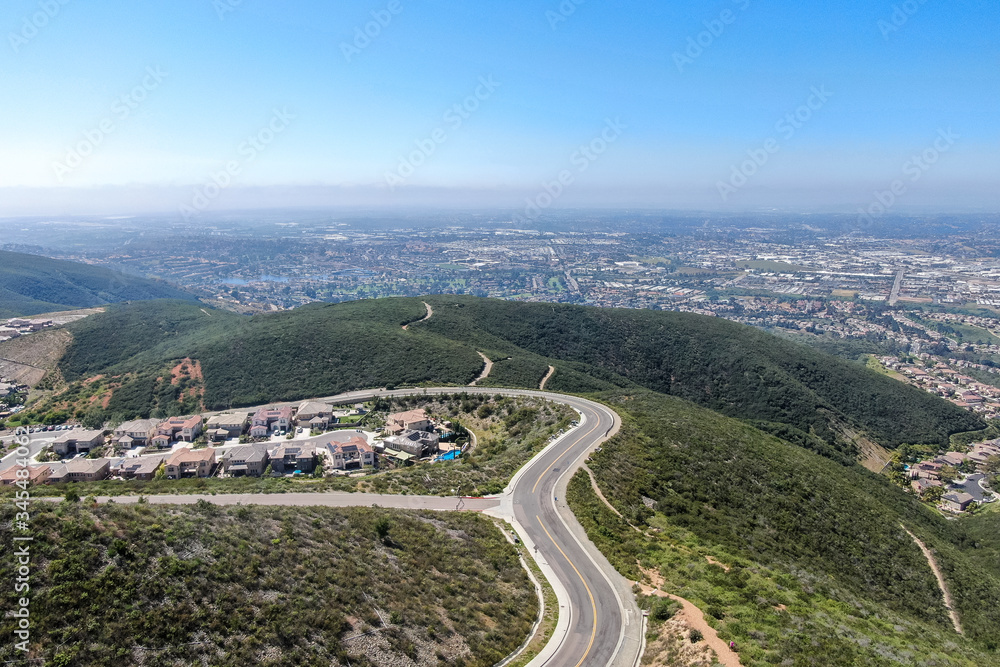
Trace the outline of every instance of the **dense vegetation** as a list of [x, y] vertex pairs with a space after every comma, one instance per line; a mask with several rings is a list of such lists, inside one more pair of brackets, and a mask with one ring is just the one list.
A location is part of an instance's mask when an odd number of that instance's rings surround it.
[[[374, 509], [236, 507], [224, 509], [203, 502], [196, 506], [166, 507], [66, 503], [37, 505], [32, 515], [31, 658], [62, 667], [81, 665], [345, 665], [365, 666], [409, 664], [492, 665], [517, 648], [529, 632], [538, 608], [536, 595], [512, 547], [492, 523], [474, 514], [414, 513]], [[9, 529], [1, 534], [0, 576], [12, 583], [17, 565]], [[0, 649], [0, 661], [23, 659], [13, 648], [14, 618], [0, 619], [5, 641]], [[4, 609], [15, 608], [12, 585], [2, 593]], [[9, 503], [0, 512], [0, 520], [9, 526], [14, 511]]]
[[421, 299], [386, 299], [306, 306], [289, 312], [246, 317], [179, 302], [161, 301], [123, 305], [71, 325], [75, 340], [60, 364], [61, 373], [71, 382], [102, 374], [114, 380], [103, 415], [117, 420], [184, 408], [183, 402], [157, 379], [178, 360], [186, 358], [199, 362], [204, 376], [201, 399], [208, 410], [328, 395], [360, 387], [469, 383], [482, 370], [481, 351], [495, 362], [493, 374], [480, 385], [536, 387], [551, 365], [557, 369], [546, 388], [575, 393], [639, 386], [679, 396], [734, 417], [754, 420], [760, 427], [845, 463], [857, 455], [850, 433], [864, 434], [889, 447], [905, 443], [947, 444], [950, 434], [984, 427], [980, 419], [947, 402], [862, 367], [751, 328], [715, 318], [679, 313], [601, 309], [551, 304], [525, 304], [467, 297], [427, 297], [435, 310], [432, 319], [417, 323], [425, 311]]
[[[635, 561], [665, 576], [669, 591], [694, 600], [713, 617], [724, 639], [738, 641], [745, 664], [786, 664], [836, 665], [855, 664], [997, 664], [1000, 660], [978, 653], [1000, 649], [996, 631], [1000, 624], [1000, 546], [994, 532], [999, 521], [979, 516], [975, 524], [946, 521], [882, 478], [856, 466], [842, 466], [748, 426], [668, 396], [633, 392], [605, 397], [626, 420], [623, 429], [589, 463], [605, 494], [626, 519], [619, 519], [597, 500], [585, 475], [573, 481], [569, 500], [591, 536], [618, 569], [633, 579], [642, 576]], [[950, 586], [968, 639], [955, 635], [946, 616], [941, 594], [923, 555], [903, 529], [904, 525], [935, 551]], [[723, 562], [729, 570], [709, 564], [705, 555]], [[624, 520], [643, 529], [635, 532]]]
[[[835, 436], [842, 423], [865, 430], [881, 444], [891, 447], [906, 442], [946, 444], [949, 434], [983, 427], [978, 417], [919, 390], [818, 351], [727, 320], [684, 313], [589, 308], [574, 306], [485, 300], [468, 297], [440, 297], [431, 301], [436, 315], [422, 326], [445, 335], [486, 342], [486, 337], [498, 337], [524, 350], [550, 358], [584, 363], [653, 390], [684, 398], [731, 416], [787, 424], [815, 434], [835, 446], [844, 447]], [[557, 373], [548, 386], [554, 390], [580, 391], [576, 384]]]
[[190, 299], [190, 295], [161, 281], [151, 280], [125, 274], [101, 267], [47, 258], [42, 256], [0, 251], [0, 317], [24, 316], [72, 308], [97, 306], [131, 300], [166, 299]]

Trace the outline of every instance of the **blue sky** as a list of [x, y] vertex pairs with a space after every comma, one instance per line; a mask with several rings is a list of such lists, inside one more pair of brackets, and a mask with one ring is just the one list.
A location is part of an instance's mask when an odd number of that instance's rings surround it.
[[[572, 176], [554, 206], [596, 205], [718, 209], [857, 207], [901, 177], [908, 185], [899, 205], [996, 210], [1000, 149], [1000, 5], [984, 0], [773, 2], [750, 0], [635, 2], [382, 0], [336, 2], [241, 0], [140, 0], [132, 3], [12, 0], [4, 13], [0, 65], [5, 91], [0, 113], [5, 138], [0, 175], [0, 214], [28, 212], [54, 199], [87, 204], [88, 210], [136, 205], [121, 192], [140, 188], [167, 209], [180, 191], [184, 202], [232, 162], [237, 169], [210, 207], [240, 206], [254, 189], [256, 205], [305, 203], [360, 204], [521, 205], [566, 171]], [[909, 158], [933, 149], [940, 131], [950, 128], [957, 137], [914, 182], [903, 175]], [[578, 149], [600, 137], [610, 119], [623, 129], [581, 170]], [[349, 54], [344, 50], [374, 19], [373, 12], [389, 22]], [[478, 92], [459, 124], [450, 110]], [[796, 111], [801, 114], [791, 135], [776, 124]], [[286, 120], [272, 137], [265, 132], [277, 109]], [[247, 138], [263, 132], [257, 151], [245, 150]], [[763, 151], [765, 163], [742, 165]]]

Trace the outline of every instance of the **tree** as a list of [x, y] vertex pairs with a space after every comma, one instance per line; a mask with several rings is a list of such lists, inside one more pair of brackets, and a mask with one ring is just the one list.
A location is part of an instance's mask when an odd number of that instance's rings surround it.
[[940, 501], [944, 494], [944, 487], [930, 487], [922, 493], [921, 499], [929, 503], [936, 503]]
[[388, 544], [390, 540], [389, 535], [391, 528], [391, 522], [388, 517], [382, 516], [375, 521], [374, 528], [377, 536], [384, 544]]
[[952, 484], [959, 478], [959, 471], [954, 467], [945, 465], [940, 471], [940, 480], [946, 484]]
[[985, 473], [995, 475], [1000, 474], [1000, 456], [990, 456], [986, 461], [983, 469]]

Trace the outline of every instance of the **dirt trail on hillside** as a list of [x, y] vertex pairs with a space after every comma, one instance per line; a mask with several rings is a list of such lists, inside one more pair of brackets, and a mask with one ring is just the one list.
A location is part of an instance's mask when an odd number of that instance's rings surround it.
[[957, 611], [954, 608], [953, 600], [942, 573], [933, 555], [926, 545], [902, 524], [900, 525], [903, 529], [913, 540], [921, 550], [926, 558], [937, 580], [939, 587], [942, 592], [946, 609], [947, 609], [955, 629], [958, 634], [964, 634]]
[[546, 385], [550, 378], [554, 375], [555, 371], [555, 367], [550, 365], [547, 373], [542, 379], [539, 386], [539, 390], [544, 390]]
[[487, 378], [492, 370], [493, 363], [486, 355], [481, 352], [477, 352], [481, 357], [485, 364], [484, 368], [480, 375], [469, 384], [469, 386], [476, 386], [481, 381]]
[[[423, 322], [430, 319], [433, 315], [433, 310], [431, 306], [426, 302], [422, 302], [426, 309], [426, 313], [424, 317], [417, 321], [410, 323], [413, 324]], [[401, 326], [403, 330], [408, 330], [410, 324]]]
[[678, 596], [666, 593], [658, 588], [663, 585], [663, 579], [656, 570], [639, 568], [653, 582], [654, 587], [641, 583], [639, 585], [643, 594], [669, 598], [681, 604], [683, 609], [677, 613], [691, 629], [695, 629], [701, 632], [705, 641], [716, 654], [718, 662], [726, 667], [742, 667], [738, 654], [729, 648], [728, 644], [718, 637], [717, 631], [706, 622], [703, 614], [699, 608], [691, 602]]

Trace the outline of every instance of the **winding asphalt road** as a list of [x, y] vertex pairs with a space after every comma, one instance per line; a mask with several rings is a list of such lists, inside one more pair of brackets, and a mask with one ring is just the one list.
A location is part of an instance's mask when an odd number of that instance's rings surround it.
[[[343, 403], [365, 401], [375, 397], [468, 392], [539, 397], [569, 406], [581, 414], [580, 425], [549, 445], [518, 472], [500, 497], [475, 499], [336, 493], [147, 496], [149, 503], [189, 504], [201, 499], [218, 504], [241, 504], [352, 506], [376, 505], [395, 508], [449, 510], [461, 509], [482, 511], [511, 523], [555, 590], [560, 608], [556, 630], [545, 648], [529, 663], [529, 667], [632, 667], [638, 664], [643, 646], [643, 624], [630, 585], [595, 547], [565, 503], [566, 488], [571, 477], [594, 449], [617, 431], [620, 425], [619, 417], [605, 406], [585, 399], [542, 391], [463, 387], [417, 390], [373, 390], [353, 392], [316, 400]], [[135, 502], [137, 497], [115, 497], [115, 502]]]

